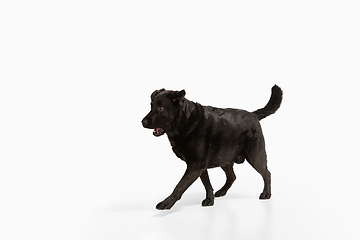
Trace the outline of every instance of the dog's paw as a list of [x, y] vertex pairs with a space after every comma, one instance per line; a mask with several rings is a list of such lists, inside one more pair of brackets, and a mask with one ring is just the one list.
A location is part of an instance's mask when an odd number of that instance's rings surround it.
[[219, 189], [221, 190], [219, 190], [215, 193], [215, 197], [221, 197], [226, 195], [227, 191], [228, 190]]
[[264, 193], [261, 193], [259, 199], [270, 199], [271, 197], [271, 193], [266, 192], [262, 192]]
[[207, 198], [202, 201], [202, 206], [213, 206], [214, 204], [214, 198]]
[[165, 199], [165, 200], [161, 202], [156, 205], [156, 209], [161, 210], [167, 210], [171, 209], [171, 208], [174, 204], [176, 202], [172, 202], [167, 199]]

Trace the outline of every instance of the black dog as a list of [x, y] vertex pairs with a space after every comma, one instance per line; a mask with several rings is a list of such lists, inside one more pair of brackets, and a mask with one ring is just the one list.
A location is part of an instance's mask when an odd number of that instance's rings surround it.
[[[159, 210], [169, 209], [179, 200], [185, 191], [199, 176], [206, 189], [206, 199], [202, 201], [202, 206], [210, 206], [214, 204], [214, 197], [224, 196], [236, 178], [233, 169], [233, 163], [243, 163], [246, 159], [255, 170], [260, 173], [264, 181], [264, 188], [259, 199], [269, 199], [271, 195], [271, 175], [267, 168], [267, 163], [264, 138], [259, 121], [273, 113], [279, 108], [282, 101], [282, 90], [274, 84], [270, 100], [266, 106], [253, 112], [248, 112], [244, 110], [215, 108], [210, 106], [204, 106], [185, 99], [185, 90], [179, 91], [170, 91], [163, 89], [154, 91], [151, 96], [151, 110], [142, 121], [143, 127], [153, 129], [153, 136], [160, 136], [166, 133], [176, 155], [187, 163], [187, 169], [184, 175], [170, 196], [155, 206]], [[225, 185], [214, 195], [207, 171], [207, 168], [221, 167], [226, 174], [227, 179]]]

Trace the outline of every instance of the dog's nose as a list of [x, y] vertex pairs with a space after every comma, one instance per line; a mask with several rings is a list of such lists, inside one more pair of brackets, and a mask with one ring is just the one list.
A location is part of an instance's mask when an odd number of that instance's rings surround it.
[[147, 126], [149, 121], [148, 120], [144, 118], [142, 121], [143, 128], [144, 127], [146, 127]]

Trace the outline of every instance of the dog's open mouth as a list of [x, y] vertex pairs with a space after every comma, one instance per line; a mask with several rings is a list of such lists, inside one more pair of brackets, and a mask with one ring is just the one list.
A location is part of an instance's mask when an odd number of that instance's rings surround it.
[[155, 128], [153, 132], [153, 135], [157, 137], [158, 137], [164, 134], [164, 130], [161, 128]]

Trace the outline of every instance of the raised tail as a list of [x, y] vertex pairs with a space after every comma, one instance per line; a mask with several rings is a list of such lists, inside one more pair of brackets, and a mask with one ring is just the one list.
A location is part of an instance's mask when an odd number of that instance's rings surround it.
[[271, 96], [269, 101], [264, 108], [259, 109], [253, 112], [254, 113], [256, 114], [259, 120], [260, 120], [276, 112], [280, 106], [281, 105], [283, 92], [282, 92], [281, 88], [276, 85], [275, 84], [272, 88], [272, 91]]

